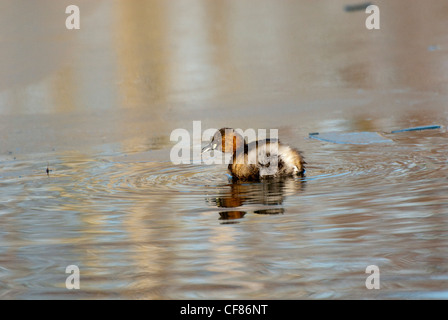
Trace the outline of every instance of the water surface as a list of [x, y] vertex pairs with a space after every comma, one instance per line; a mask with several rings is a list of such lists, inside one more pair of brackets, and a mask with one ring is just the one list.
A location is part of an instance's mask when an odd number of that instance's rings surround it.
[[[242, 1], [94, 1], [79, 1], [82, 16], [81, 31], [65, 30], [65, 2], [39, 1], [39, 6], [25, 1], [4, 1], [1, 12], [0, 100], [0, 298], [5, 299], [349, 299], [448, 299], [448, 153], [447, 26], [445, 1], [378, 1], [382, 14], [381, 31], [367, 31], [364, 27], [365, 13], [344, 11], [345, 1], [324, 1], [312, 5], [305, 1], [257, 1], [257, 5]], [[168, 155], [175, 142], [169, 140], [172, 129], [185, 128], [192, 134], [192, 122], [202, 120], [202, 129], [225, 127], [279, 129], [280, 140], [302, 150], [308, 164], [305, 178], [234, 184], [228, 178], [225, 165], [172, 164]], [[336, 143], [309, 138], [310, 132], [341, 134], [367, 132], [380, 134], [388, 143]], [[81, 275], [81, 290], [68, 290], [65, 286], [67, 265], [78, 265]], [[365, 268], [376, 264], [380, 270], [380, 290], [367, 290]], [[440, 124], [438, 129], [390, 133], [397, 129]]]

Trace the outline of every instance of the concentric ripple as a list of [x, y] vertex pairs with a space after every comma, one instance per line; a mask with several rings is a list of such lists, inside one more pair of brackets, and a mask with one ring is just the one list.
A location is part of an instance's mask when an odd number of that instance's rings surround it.
[[225, 172], [216, 167], [212, 167], [200, 165], [174, 165], [170, 162], [151, 162], [147, 161], [129, 162], [111, 161], [107, 159], [97, 160], [73, 161], [69, 158], [64, 158], [63, 162], [55, 164], [55, 169], [49, 178], [54, 180], [61, 179], [68, 179], [72, 180], [67, 185], [71, 192], [78, 195], [84, 194], [88, 197], [94, 196], [97, 200], [104, 198], [144, 200], [153, 197], [177, 194], [203, 195], [205, 191], [212, 189], [219, 189], [229, 183]]
[[136, 192], [148, 194], [156, 194], [168, 192], [203, 192], [204, 188], [213, 187], [218, 187], [227, 183], [228, 180], [223, 172], [219, 173], [215, 168], [196, 165], [183, 165], [175, 166], [169, 162], [143, 163], [111, 163], [110, 165], [113, 172], [107, 176], [103, 176], [110, 190], [125, 192]]

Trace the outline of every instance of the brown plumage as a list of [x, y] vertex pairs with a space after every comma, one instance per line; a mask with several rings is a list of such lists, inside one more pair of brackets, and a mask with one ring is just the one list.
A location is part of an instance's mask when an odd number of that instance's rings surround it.
[[281, 143], [277, 140], [273, 139], [269, 139], [256, 141], [247, 144], [243, 137], [233, 129], [229, 128], [222, 128], [215, 133], [208, 145], [203, 148], [203, 152], [210, 150], [216, 150], [227, 153], [233, 153], [232, 161], [229, 165], [228, 168], [233, 178], [237, 180], [254, 181], [270, 177], [282, 177], [299, 175], [303, 175], [305, 170], [305, 161], [299, 151]]

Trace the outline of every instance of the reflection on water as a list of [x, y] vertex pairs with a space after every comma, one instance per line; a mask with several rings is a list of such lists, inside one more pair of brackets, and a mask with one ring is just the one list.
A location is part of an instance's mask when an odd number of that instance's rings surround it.
[[[246, 299], [269, 298], [448, 298], [448, 233], [447, 68], [447, 1], [378, 1], [381, 11], [381, 31], [366, 31], [364, 12], [345, 12], [346, 1], [279, 1], [197, 0], [78, 1], [81, 11], [81, 31], [65, 30], [65, 6], [72, 2], [9, 0], [0, 3], [0, 208], [0, 298], [47, 298]], [[225, 166], [174, 165], [169, 161], [171, 130], [179, 128], [191, 129], [193, 120], [201, 120], [204, 128], [278, 128], [280, 140], [303, 151], [308, 164], [306, 178], [231, 184]], [[308, 138], [312, 132], [332, 133], [332, 137], [351, 132], [381, 133], [389, 143], [353, 144], [340, 144]], [[365, 289], [365, 267], [377, 264], [381, 273], [381, 290]], [[74, 264], [81, 269], [81, 290], [67, 290], [65, 267]], [[391, 133], [399, 129], [439, 124], [436, 130]]]
[[[292, 178], [286, 178], [284, 179], [266, 179], [261, 182], [234, 182], [227, 187], [229, 188], [225, 190], [217, 197], [207, 199], [207, 201], [212, 203], [219, 208], [225, 208], [252, 207], [259, 208], [252, 212], [256, 214], [282, 214], [286, 211], [282, 206], [284, 199], [287, 194], [297, 194], [304, 188], [305, 180]], [[248, 212], [237, 210], [219, 211], [220, 219], [225, 220], [230, 220], [242, 218]]]

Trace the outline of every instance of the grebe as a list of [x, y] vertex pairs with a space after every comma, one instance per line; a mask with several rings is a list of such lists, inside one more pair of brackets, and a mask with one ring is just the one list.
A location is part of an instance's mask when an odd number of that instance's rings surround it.
[[281, 143], [276, 139], [267, 139], [252, 142], [248, 144], [241, 135], [231, 128], [220, 128], [211, 139], [210, 143], [202, 149], [202, 153], [212, 150], [217, 150], [226, 153], [233, 153], [232, 161], [228, 167], [233, 179], [237, 180], [252, 181], [257, 181], [264, 178], [275, 177], [298, 176], [303, 176], [305, 171], [305, 161], [299, 151]]

